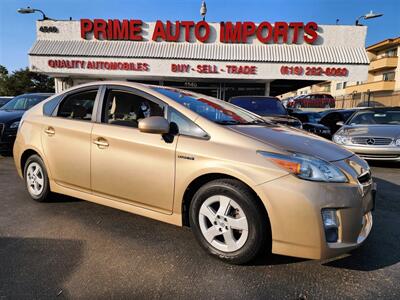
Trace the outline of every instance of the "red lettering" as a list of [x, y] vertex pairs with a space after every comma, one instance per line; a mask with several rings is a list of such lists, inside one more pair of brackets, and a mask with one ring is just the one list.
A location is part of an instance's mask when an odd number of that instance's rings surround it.
[[255, 22], [244, 22], [242, 28], [242, 41], [243, 43], [247, 43], [247, 38], [250, 36], [254, 35], [254, 34], [256, 31], [256, 27], [254, 23]]
[[226, 22], [224, 26], [223, 26], [225, 30], [224, 31], [224, 40], [220, 42], [232, 42], [232, 43], [241, 41], [241, 29], [242, 23], [240, 22], [236, 22], [234, 26], [233, 26], [232, 22]]
[[102, 38], [107, 39], [107, 35], [106, 31], [107, 23], [105, 20], [101, 19], [94, 19], [94, 36], [96, 39], [100, 39], [100, 34], [102, 34]]
[[194, 26], [194, 22], [192, 21], [182, 21], [181, 24], [185, 29], [185, 41], [188, 42], [190, 41], [190, 31], [193, 26]]
[[317, 23], [313, 22], [310, 22], [306, 24], [304, 28], [304, 41], [307, 43], [312, 44], [316, 41], [318, 37], [318, 32], [317, 34], [318, 27]]
[[[271, 39], [273, 30], [272, 25], [268, 22], [263, 22], [261, 23], [260, 23], [257, 29], [256, 34], [258, 40], [263, 43], [266, 43]], [[265, 36], [263, 36], [263, 32], [265, 28], [266, 29], [267, 35]]]
[[229, 74], [238, 74], [253, 75], [257, 74], [257, 67], [255, 66], [241, 66], [243, 65], [238, 66], [234, 65], [226, 65], [228, 75]]
[[285, 22], [275, 22], [274, 29], [274, 43], [278, 43], [279, 42], [279, 38], [282, 37], [282, 41], [283, 43], [287, 43], [288, 29], [288, 24]]
[[156, 22], [155, 27], [153, 32], [152, 39], [153, 41], [157, 41], [159, 39], [166, 41], [166, 35], [164, 27], [164, 25], [161, 20], [160, 22], [159, 20], [157, 21]]
[[129, 39], [135, 41], [141, 41], [143, 38], [141, 34], [142, 30], [142, 21], [140, 20], [130, 20], [129, 23]]
[[175, 34], [173, 34], [173, 27], [171, 22], [169, 21], [167, 21], [166, 24], [166, 31], [167, 41], [175, 41], [175, 42], [179, 40], [180, 34], [180, 22], [178, 21], [175, 22]]
[[[107, 35], [108, 39], [115, 39], [115, 37], [113, 35], [113, 20], [110, 20], [110, 18], [107, 22]], [[119, 20], [117, 20], [118, 22], [119, 24]]]
[[[201, 42], [205, 42], [208, 40], [210, 33], [210, 28], [208, 23], [204, 21], [199, 21], [195, 26], [195, 36], [197, 40]], [[201, 34], [201, 32], [202, 31], [205, 33]]]
[[299, 30], [300, 29], [303, 27], [303, 23], [301, 22], [291, 22], [290, 24], [289, 22], [289, 27], [293, 28], [293, 32], [292, 41], [293, 44], [296, 44], [298, 40]]
[[113, 29], [112, 35], [110, 35], [108, 36], [112, 39], [119, 40], [128, 40], [128, 26], [129, 28], [128, 20], [124, 20], [122, 21], [122, 25], [121, 27], [121, 22], [118, 20], [113, 20], [112, 25], [112, 27], [109, 24], [109, 28], [111, 28]]
[[91, 32], [93, 29], [93, 24], [91, 20], [87, 19], [81, 19], [80, 21], [81, 33], [81, 37], [82, 39], [86, 39], [86, 33]]

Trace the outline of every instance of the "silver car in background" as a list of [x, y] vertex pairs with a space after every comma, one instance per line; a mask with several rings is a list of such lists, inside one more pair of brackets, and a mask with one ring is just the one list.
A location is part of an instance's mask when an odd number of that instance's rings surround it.
[[361, 157], [368, 160], [387, 160], [400, 161], [400, 107], [382, 107], [378, 108], [373, 108], [363, 109], [354, 113], [343, 125], [336, 133], [333, 137], [333, 141], [356, 153]]

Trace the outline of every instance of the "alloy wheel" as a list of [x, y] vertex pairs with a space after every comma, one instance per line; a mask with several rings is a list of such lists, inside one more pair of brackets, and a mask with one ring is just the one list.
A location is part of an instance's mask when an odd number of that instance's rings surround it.
[[41, 166], [36, 162], [32, 162], [28, 167], [26, 173], [26, 180], [29, 193], [34, 196], [38, 196], [43, 192], [44, 186], [44, 174]]
[[207, 242], [217, 249], [224, 252], [233, 252], [238, 250], [246, 243], [248, 236], [248, 222], [245, 214], [242, 208], [232, 199], [226, 196], [220, 195], [215, 195], [206, 199], [202, 204], [199, 211], [199, 224], [202, 233]]

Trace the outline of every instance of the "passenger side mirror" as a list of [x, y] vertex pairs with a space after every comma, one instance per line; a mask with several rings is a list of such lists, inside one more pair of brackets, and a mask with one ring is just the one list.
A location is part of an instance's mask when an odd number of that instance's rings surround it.
[[342, 126], [344, 125], [344, 122], [342, 121], [339, 121], [335, 123], [337, 124], [335, 125]]
[[150, 133], [157, 134], [164, 134], [168, 133], [170, 129], [170, 125], [168, 121], [163, 117], [157, 116], [151, 116], [153, 117], [149, 117], [139, 120], [138, 125], [140, 132]]

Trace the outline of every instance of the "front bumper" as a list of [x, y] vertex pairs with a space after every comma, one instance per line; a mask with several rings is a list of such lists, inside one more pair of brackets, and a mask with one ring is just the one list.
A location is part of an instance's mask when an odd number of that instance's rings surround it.
[[[372, 227], [372, 211], [374, 207], [374, 192], [375, 186], [371, 181], [366, 185], [355, 183], [324, 183], [301, 180], [292, 175], [287, 175], [271, 182], [266, 183], [259, 186], [263, 195], [269, 216], [272, 234], [272, 253], [314, 259], [324, 259], [334, 257], [347, 252], [361, 245], [369, 235]], [[325, 208], [337, 209], [337, 216], [339, 221], [338, 234], [339, 238], [337, 242], [333, 243], [326, 242], [325, 233], [321, 212]]]
[[0, 136], [0, 154], [11, 153], [13, 148], [14, 143], [16, 138], [17, 130], [4, 130], [3, 132]]
[[369, 146], [347, 145], [340, 145], [355, 153], [359, 156], [367, 160], [381, 160], [400, 161], [400, 147], [390, 146], [372, 146], [374, 147]]

